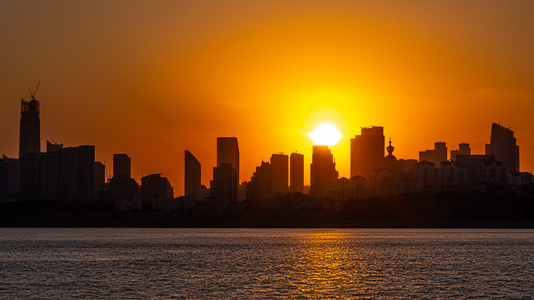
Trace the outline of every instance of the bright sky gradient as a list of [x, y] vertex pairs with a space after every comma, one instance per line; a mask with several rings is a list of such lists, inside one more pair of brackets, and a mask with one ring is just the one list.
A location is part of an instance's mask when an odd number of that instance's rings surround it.
[[391, 137], [397, 158], [418, 158], [418, 151], [432, 148], [435, 141], [446, 141], [449, 150], [456, 149], [461, 142], [469, 142], [474, 154], [482, 154], [489, 140], [491, 123], [498, 122], [514, 131], [520, 147], [520, 167], [522, 171], [534, 171], [534, 34], [533, 1], [166, 1], [23, 1], [0, 1], [0, 154], [17, 157], [21, 98], [29, 99], [28, 91], [42, 81], [36, 97], [41, 102], [41, 128], [42, 152], [49, 137], [66, 146], [96, 144], [96, 160], [105, 161], [111, 176], [113, 153], [127, 153], [132, 159], [132, 175], [139, 180], [142, 175], [164, 172], [174, 187], [176, 196], [183, 194], [183, 158], [185, 149], [190, 150], [202, 164], [202, 180], [208, 187], [216, 161], [216, 136], [238, 136], [241, 156], [240, 181], [249, 180], [256, 167], [273, 153], [297, 151], [305, 155], [306, 184], [309, 182], [312, 143], [306, 135], [321, 121], [332, 121], [339, 127], [344, 138], [332, 148], [340, 176], [350, 176], [349, 139], [360, 132], [360, 126], [383, 125], [387, 141]]

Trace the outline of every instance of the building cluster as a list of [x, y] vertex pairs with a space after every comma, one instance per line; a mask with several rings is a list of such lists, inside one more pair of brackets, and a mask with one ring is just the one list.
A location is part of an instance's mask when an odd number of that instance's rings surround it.
[[[445, 142], [436, 142], [433, 149], [419, 152], [419, 159], [398, 159], [393, 155], [394, 149], [391, 140], [386, 148], [383, 126], [362, 127], [361, 134], [351, 139], [351, 178], [339, 178], [334, 157], [328, 146], [320, 145], [313, 146], [309, 191], [304, 187], [304, 158], [302, 154], [292, 153], [290, 157], [281, 153], [273, 154], [269, 162], [262, 161], [248, 182], [238, 183], [234, 175], [239, 173], [238, 162], [239, 152], [236, 138], [218, 138], [217, 149], [218, 167], [214, 168], [214, 175], [208, 199], [229, 203], [245, 199], [253, 201], [265, 199], [273, 195], [300, 192], [305, 192], [316, 198], [327, 198], [342, 200], [389, 196], [401, 193], [434, 192], [474, 189], [483, 190], [489, 186], [502, 185], [520, 186], [532, 183], [532, 173], [519, 172], [519, 149], [513, 131], [498, 124], [494, 123], [491, 130], [491, 138], [484, 154], [472, 154], [468, 143], [460, 143], [458, 149], [450, 151], [450, 156]], [[194, 158], [195, 164], [187, 164], [192, 154], [186, 151], [186, 168], [185, 173], [186, 195], [194, 195], [197, 190], [207, 190], [200, 183], [200, 163]], [[192, 178], [196, 178], [189, 192], [187, 187]]]
[[131, 160], [127, 154], [113, 154], [113, 177], [106, 182], [106, 169], [103, 163], [95, 160], [95, 145], [84, 145], [73, 147], [63, 147], [63, 145], [47, 141], [46, 152], [41, 152], [40, 145], [40, 128], [39, 103], [32, 93], [32, 101], [21, 100], [20, 134], [19, 141], [19, 158], [10, 158], [4, 155], [0, 160], [0, 201], [15, 200], [69, 200], [102, 199], [113, 200], [119, 209], [150, 210], [157, 210], [184, 209], [192, 206], [192, 200], [178, 198], [174, 200], [173, 189], [168, 180], [160, 174], [153, 174], [142, 177], [140, 186], [131, 176]]
[[74, 147], [65, 147], [61, 144], [52, 143], [47, 140], [47, 152], [40, 152], [40, 130], [39, 103], [32, 93], [32, 100], [28, 101], [21, 99], [20, 135], [19, 142], [19, 158], [9, 158], [4, 155], [0, 162], [0, 200], [17, 199], [46, 200], [55, 199], [95, 199], [95, 181], [95, 170], [100, 170], [95, 164], [95, 150], [93, 145], [85, 145]]
[[519, 172], [519, 149], [513, 131], [496, 123], [492, 124], [490, 142], [486, 145], [484, 154], [472, 154], [469, 143], [461, 143], [457, 150], [450, 150], [450, 156], [445, 142], [436, 142], [433, 149], [419, 152], [419, 159], [398, 159], [393, 155], [394, 149], [391, 140], [386, 148], [383, 126], [361, 127], [361, 134], [351, 139], [350, 160], [350, 178], [339, 178], [334, 157], [329, 147], [322, 145], [313, 146], [312, 159], [310, 166], [310, 187], [304, 185], [304, 155], [295, 152], [289, 156], [283, 153], [272, 154], [270, 160], [261, 162], [249, 181], [240, 182], [239, 153], [237, 137], [217, 137], [217, 166], [213, 168], [213, 177], [209, 188], [201, 184], [201, 164], [190, 151], [185, 150], [185, 182], [184, 196], [175, 198], [173, 189], [169, 181], [160, 173], [142, 177], [140, 184], [131, 176], [131, 159], [126, 153], [113, 154], [113, 176], [106, 181], [106, 168], [104, 164], [95, 160], [95, 145], [68, 147], [48, 141], [46, 152], [40, 152], [40, 133], [39, 102], [32, 96], [32, 101], [21, 101], [19, 158], [3, 157], [0, 161], [0, 201], [12, 199], [35, 200], [106, 199], [114, 202], [119, 210], [178, 211], [190, 211], [197, 201], [227, 205], [244, 200], [259, 201], [275, 195], [284, 195], [288, 193], [308, 193], [315, 198], [328, 198], [344, 200], [396, 195], [400, 193], [449, 191], [463, 189], [482, 189], [494, 185], [507, 185], [518, 186], [532, 184], [532, 173]]

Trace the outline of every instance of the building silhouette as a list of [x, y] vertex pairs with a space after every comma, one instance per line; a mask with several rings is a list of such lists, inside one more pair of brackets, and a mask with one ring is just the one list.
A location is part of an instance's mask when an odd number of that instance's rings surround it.
[[471, 155], [471, 149], [469, 145], [469, 143], [460, 143], [459, 145], [459, 149], [457, 150], [451, 150], [450, 153], [451, 160], [455, 161], [458, 154], [459, 155]]
[[210, 194], [211, 198], [226, 203], [238, 201], [237, 200], [239, 177], [239, 151], [238, 142], [236, 137], [217, 137], [217, 167], [213, 167], [213, 179], [211, 182], [211, 189]]
[[9, 200], [8, 186], [9, 184], [9, 170], [8, 163], [4, 159], [0, 158], [0, 202]]
[[165, 176], [163, 178], [161, 173], [157, 173], [146, 176], [141, 179], [141, 197], [143, 210], [155, 210], [158, 205], [160, 201], [164, 201], [166, 200], [173, 199], [173, 189], [170, 183]]
[[54, 152], [61, 151], [63, 148], [63, 144], [55, 143], [51, 142], [47, 140], [47, 143], [46, 152]]
[[67, 200], [78, 199], [94, 199], [95, 195], [95, 176], [94, 172], [95, 156], [95, 147], [91, 145], [83, 145], [81, 146], [64, 148], [60, 151], [41, 153], [28, 153], [20, 159], [20, 184], [21, 196], [23, 199], [44, 200], [50, 200], [63, 199]]
[[279, 194], [284, 195], [288, 193], [288, 184], [289, 186], [288, 177], [289, 170], [288, 167], [288, 156], [281, 153], [277, 154], [273, 154], [270, 159], [272, 170], [272, 194]]
[[238, 184], [237, 179], [237, 172], [235, 168], [233, 168], [231, 163], [224, 163], [219, 167], [213, 167], [213, 179], [211, 182], [211, 188], [210, 192], [212, 198], [224, 203], [231, 203], [237, 201], [237, 188]]
[[108, 185], [108, 197], [113, 200], [122, 200], [120, 199], [131, 200], [137, 198], [139, 195], [139, 185], [131, 176], [130, 169], [131, 171], [131, 160], [128, 155], [123, 153], [124, 154], [113, 154], [113, 172], [114, 176], [109, 180]]
[[457, 155], [455, 160], [459, 163], [466, 169], [466, 182], [470, 187], [482, 186], [493, 183], [506, 183], [507, 180], [506, 171], [501, 162], [497, 161], [494, 154], [487, 154], [485, 155]]
[[232, 167], [236, 170], [237, 178], [238, 183], [239, 181], [239, 151], [238, 142], [236, 137], [217, 137], [217, 167], [221, 167], [225, 163], [230, 163]]
[[113, 177], [125, 177], [129, 178], [131, 175], [131, 161], [130, 157], [126, 154], [122, 153], [123, 154], [113, 154]]
[[290, 157], [290, 192], [294, 193], [297, 192], [304, 193], [304, 155], [297, 153], [292, 153]]
[[139, 195], [139, 184], [133, 178], [122, 176], [114, 177], [109, 180], [108, 185], [108, 190], [107, 195], [111, 200], [130, 199], [136, 199]]
[[335, 162], [332, 153], [328, 146], [320, 145], [313, 146], [312, 161], [310, 168], [311, 196], [317, 198], [321, 198], [329, 195], [331, 189], [337, 181], [339, 175], [335, 168]]
[[[94, 174], [95, 198], [99, 198], [102, 196], [101, 194], [105, 191], [106, 187], [106, 183], [105, 166], [102, 162], [98, 161], [95, 161], [94, 166]], [[99, 196], [100, 193], [100, 197]]]
[[396, 186], [396, 177], [395, 170], [391, 169], [383, 168], [379, 168], [374, 170], [369, 176], [368, 181], [368, 196], [373, 197], [380, 197], [394, 195], [397, 193]]
[[395, 170], [397, 167], [398, 159], [393, 154], [394, 149], [395, 149], [392, 145], [391, 138], [389, 141], [389, 145], [386, 149], [388, 153], [383, 159], [382, 168], [386, 168], [391, 170]]
[[3, 160], [7, 163], [8, 167], [8, 193], [10, 199], [16, 199], [20, 198], [20, 160], [15, 158], [10, 158], [3, 154]]
[[495, 155], [495, 160], [502, 162], [502, 166], [507, 172], [511, 174], [519, 172], [519, 147], [516, 143], [516, 139], [513, 131], [496, 123], [492, 123], [490, 143], [485, 145], [485, 154], [491, 154]]
[[413, 182], [415, 190], [421, 191], [432, 192], [436, 191], [439, 184], [439, 169], [436, 168], [434, 163], [427, 160], [422, 160], [414, 165], [411, 170], [411, 175]]
[[447, 150], [446, 143], [444, 142], [436, 142], [434, 145], [434, 149], [430, 150], [422, 151], [419, 152], [419, 160], [420, 162], [425, 161], [432, 162], [435, 166], [439, 166], [441, 162], [446, 161], [447, 161]]
[[377, 126], [370, 127], [361, 127], [361, 135], [356, 135], [355, 138], [351, 139], [351, 177], [357, 176], [368, 177], [374, 169], [379, 168], [384, 157], [385, 146], [384, 141], [383, 127]]
[[246, 188], [246, 199], [255, 201], [256, 200], [262, 200], [272, 194], [273, 188], [273, 171], [272, 164], [263, 161], [259, 167], [256, 167], [256, 170], [251, 178], [250, 182], [247, 183]]
[[39, 107], [39, 103], [32, 94], [32, 101], [27, 101], [21, 98], [21, 113], [20, 126], [19, 149], [19, 159], [29, 153], [40, 153], [40, 128]]
[[198, 194], [201, 187], [201, 164], [191, 152], [185, 149], [185, 156], [184, 160], [185, 164], [184, 171], [185, 172], [184, 177], [184, 188], [185, 196], [191, 197], [196, 200], [199, 200], [199, 196]]

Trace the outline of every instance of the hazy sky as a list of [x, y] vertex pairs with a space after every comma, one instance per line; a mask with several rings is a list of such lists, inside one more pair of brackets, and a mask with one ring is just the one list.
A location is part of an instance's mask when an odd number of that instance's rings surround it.
[[113, 153], [127, 153], [132, 159], [132, 170], [135, 178], [154, 173], [165, 173], [175, 188], [175, 195], [183, 194], [183, 151], [189, 149], [202, 163], [202, 180], [208, 187], [216, 161], [216, 136], [238, 136], [241, 155], [241, 181], [249, 180], [256, 166], [277, 152], [305, 154], [306, 183], [311, 161], [311, 143], [304, 134], [320, 120], [329, 119], [337, 123], [345, 137], [333, 150], [340, 176], [350, 176], [349, 139], [360, 132], [360, 126], [383, 125], [387, 139], [391, 136], [397, 158], [418, 158], [418, 151], [431, 149], [436, 141], [447, 142], [448, 150], [457, 149], [460, 142], [469, 142], [474, 154], [482, 154], [489, 139], [492, 121], [513, 129], [520, 146], [521, 171], [534, 171], [534, 17], [534, 1], [139, 1], [10, 1], [0, 0], [0, 154], [17, 157], [21, 98], [30, 99], [28, 91], [42, 81], [36, 97], [41, 102], [41, 135], [43, 152], [48, 137], [67, 146], [95, 144], [96, 160], [105, 161], [111, 176]]

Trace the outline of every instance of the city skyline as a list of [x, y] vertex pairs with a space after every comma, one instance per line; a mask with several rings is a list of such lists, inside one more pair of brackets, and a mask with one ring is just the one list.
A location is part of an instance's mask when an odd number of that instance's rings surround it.
[[[390, 137], [388, 147], [385, 147], [384, 127], [380, 126], [361, 127], [361, 134], [351, 139], [350, 176], [341, 176], [336, 168], [335, 158], [331, 148], [344, 141], [337, 141], [331, 145], [331, 135], [339, 134], [335, 125], [328, 126], [329, 130], [308, 134], [313, 143], [313, 153], [309, 179], [310, 195], [317, 197], [328, 197], [328, 190], [334, 187], [336, 179], [359, 177], [367, 179], [372, 186], [376, 176], [380, 177], [381, 169], [385, 168], [395, 172], [398, 168], [405, 169], [413, 164], [407, 161], [419, 162], [421, 167], [432, 163], [432, 168], [441, 168], [442, 163], [451, 161], [455, 167], [455, 161], [467, 166], [472, 162], [494, 161], [505, 172], [499, 180], [507, 181], [505, 173], [529, 172], [519, 169], [520, 148], [512, 130], [497, 123], [492, 123], [489, 143], [485, 144], [484, 154], [480, 153], [471, 154], [470, 143], [459, 143], [459, 149], [449, 151], [445, 142], [434, 142], [434, 149], [419, 151], [419, 160], [401, 158], [402, 163], [396, 167], [397, 158], [391, 154], [394, 150]], [[270, 164], [263, 161], [249, 179], [240, 179], [239, 172], [240, 158], [238, 137], [217, 137], [217, 166], [213, 168], [213, 174], [209, 186], [213, 188], [210, 196], [228, 201], [240, 201], [249, 196], [249, 191], [239, 194], [239, 184], [254, 181], [257, 172], [262, 169], [261, 181], [269, 177], [267, 186], [262, 186], [263, 192], [257, 192], [256, 182], [253, 189], [258, 195], [283, 194], [290, 192], [290, 177], [289, 157], [282, 152], [272, 154]], [[30, 90], [32, 101], [21, 100], [20, 135], [19, 151], [22, 155], [14, 160], [18, 162], [20, 157], [25, 159], [21, 161], [26, 165], [31, 156], [35, 163], [49, 155], [63, 151], [63, 145], [46, 140], [46, 151], [41, 151], [36, 142], [40, 140], [39, 102]], [[96, 197], [104, 188], [103, 182], [95, 182], [101, 177], [105, 182], [116, 183], [117, 178], [130, 179], [135, 185], [136, 179], [131, 177], [131, 158], [125, 153], [113, 154], [112, 170], [106, 169], [104, 164], [94, 159], [95, 145], [83, 145], [64, 149], [92, 148], [91, 158], [94, 163], [94, 170], [88, 176], [95, 179], [94, 186], [100, 186], [100, 189], [91, 189], [91, 194]], [[189, 150], [185, 150], [185, 157], [183, 191], [180, 195], [199, 199], [202, 187], [201, 164]], [[27, 186], [23, 188], [22, 183], [34, 186], [29, 193], [38, 195], [37, 182], [34, 184], [25, 179], [21, 183], [22, 198], [44, 197], [25, 195], [31, 189]], [[141, 177], [141, 181], [160, 177], [163, 173], [155, 173], [150, 175]], [[173, 194], [172, 183], [165, 177], [161, 177], [171, 190], [168, 194]], [[301, 171], [297, 171], [298, 181], [306, 182]], [[26, 167], [21, 165], [21, 178], [29, 178], [23, 173]], [[43, 191], [48, 194], [59, 195], [59, 191]], [[304, 161], [304, 155], [294, 152], [292, 156], [298, 154]], [[28, 148], [28, 141], [32, 141], [32, 147]], [[445, 164], [443, 168], [449, 168], [450, 164]], [[388, 150], [388, 155], [383, 154]]]
[[304, 184], [309, 184], [312, 143], [305, 134], [321, 121], [334, 121], [343, 135], [341, 143], [331, 148], [340, 176], [350, 177], [350, 139], [358, 135], [361, 127], [383, 126], [386, 139], [392, 138], [396, 157], [417, 160], [419, 151], [431, 149], [436, 141], [446, 142], [450, 149], [461, 143], [469, 143], [473, 154], [483, 154], [490, 139], [489, 124], [496, 123], [511, 126], [521, 150], [520, 170], [532, 172], [534, 168], [534, 132], [529, 115], [534, 109], [534, 63], [531, 58], [534, 46], [529, 37], [534, 33], [534, 25], [529, 13], [534, 5], [528, 2], [503, 3], [496, 1], [481, 3], [450, 2], [438, 4], [415, 1], [401, 3], [297, 1], [293, 3], [275, 2], [250, 3], [237, 1], [227, 5], [213, 1], [186, 3], [163, 2], [149, 5], [141, 1], [80, 3], [75, 5], [61, 1], [6, 3], [0, 13], [5, 51], [0, 61], [4, 67], [0, 80], [2, 99], [0, 103], [1, 152], [9, 157], [17, 157], [19, 150], [20, 97], [29, 100], [38, 82], [42, 81], [35, 97], [40, 101], [41, 149], [50, 138], [69, 147], [86, 144], [96, 145], [95, 159], [106, 163], [109, 177], [114, 153], [127, 153], [132, 159], [131, 174], [138, 181], [147, 174], [164, 173], [177, 192], [183, 190], [184, 149], [189, 149], [202, 164], [202, 184], [209, 186], [216, 160], [216, 137], [237, 136], [240, 142], [240, 181], [249, 180], [260, 161], [280, 152], [304, 154]]

